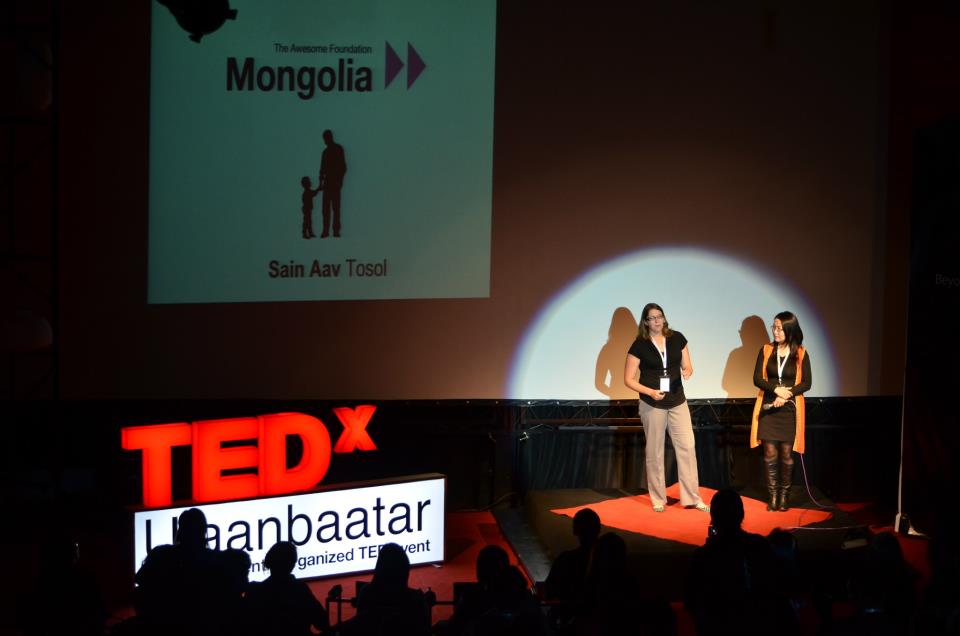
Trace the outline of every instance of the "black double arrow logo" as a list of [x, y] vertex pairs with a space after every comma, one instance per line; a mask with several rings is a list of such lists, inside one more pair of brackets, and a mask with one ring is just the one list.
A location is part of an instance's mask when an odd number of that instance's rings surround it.
[[385, 83], [384, 88], [390, 87], [389, 86], [404, 67], [407, 66], [407, 89], [409, 89], [422, 73], [426, 66], [423, 60], [411, 44], [407, 42], [407, 61], [406, 65], [390, 44], [386, 41], [385, 54], [386, 58], [385, 71]]

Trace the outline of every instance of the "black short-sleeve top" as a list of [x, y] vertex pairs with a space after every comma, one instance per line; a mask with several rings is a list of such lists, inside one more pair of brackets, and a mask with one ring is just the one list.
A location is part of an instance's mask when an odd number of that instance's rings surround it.
[[[688, 342], [682, 333], [673, 330], [666, 340], [667, 375], [670, 379], [670, 392], [659, 402], [644, 394], [639, 395], [640, 400], [656, 408], [668, 409], [679, 405], [685, 402], [685, 397], [681, 374], [682, 351], [686, 347]], [[630, 348], [628, 353], [639, 359], [640, 376], [639, 381], [643, 386], [654, 389], [659, 389], [660, 380], [664, 373], [662, 356], [653, 341], [638, 337]]]

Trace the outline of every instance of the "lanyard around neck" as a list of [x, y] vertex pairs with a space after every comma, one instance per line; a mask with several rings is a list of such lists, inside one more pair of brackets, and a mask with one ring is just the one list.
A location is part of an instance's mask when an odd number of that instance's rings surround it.
[[782, 384], [782, 374], [789, 356], [789, 352], [781, 359], [779, 351], [779, 347], [777, 350], [777, 359], [778, 379], [778, 383]]
[[668, 369], [667, 368], [667, 341], [665, 336], [663, 336], [663, 351], [651, 337], [651, 341], [654, 345], [662, 360], [664, 370]]

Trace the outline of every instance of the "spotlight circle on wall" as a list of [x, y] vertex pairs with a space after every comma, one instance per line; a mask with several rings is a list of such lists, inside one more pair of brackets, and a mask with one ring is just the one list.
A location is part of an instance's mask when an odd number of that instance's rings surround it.
[[717, 252], [694, 247], [661, 247], [639, 250], [598, 265], [555, 295], [541, 310], [526, 329], [511, 366], [506, 393], [510, 399], [555, 399], [584, 400], [637, 398], [622, 382], [623, 364], [644, 305], [649, 302], [660, 303], [671, 326], [687, 337], [696, 373], [684, 386], [689, 399], [754, 397], [752, 374], [760, 346], [771, 338], [769, 326], [775, 314], [788, 309], [799, 317], [812, 366], [813, 386], [809, 395], [836, 396], [838, 371], [827, 332], [815, 310], [791, 282], [779, 274]]

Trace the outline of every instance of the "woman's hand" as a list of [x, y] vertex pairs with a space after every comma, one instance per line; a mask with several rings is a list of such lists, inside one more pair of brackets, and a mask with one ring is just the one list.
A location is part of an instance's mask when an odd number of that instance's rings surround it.
[[685, 346], [681, 353], [681, 373], [683, 380], [687, 380], [692, 376], [693, 372], [692, 360], [688, 346]]
[[784, 401], [791, 399], [793, 396], [792, 392], [788, 388], [778, 386], [774, 390], [775, 394]]
[[786, 402], [786, 400], [780, 397], [776, 397], [772, 404], [774, 408], [779, 408], [783, 406]]
[[665, 395], [664, 391], [655, 390], [651, 390], [649, 394], [648, 394], [653, 400], [658, 401], [664, 399]]

